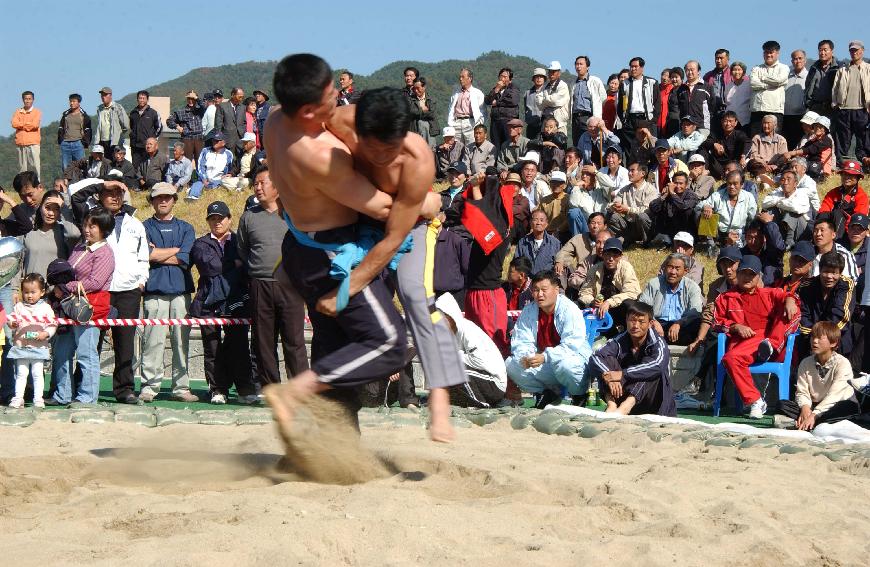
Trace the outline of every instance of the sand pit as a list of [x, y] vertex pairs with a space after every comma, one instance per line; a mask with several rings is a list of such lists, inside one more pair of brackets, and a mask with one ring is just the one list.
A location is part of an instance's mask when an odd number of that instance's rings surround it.
[[545, 435], [530, 427], [516, 431], [506, 419], [458, 430], [458, 442], [448, 446], [430, 443], [420, 418], [400, 425], [373, 413], [363, 420], [362, 444], [377, 455], [390, 476], [361, 484], [330, 485], [307, 482], [279, 466], [284, 450], [273, 426], [175, 425], [153, 428], [125, 423], [59, 423], [41, 419], [29, 428], [0, 427], [4, 451], [0, 463], [0, 536], [7, 565], [276, 565], [690, 565], [865, 565], [868, 552], [870, 466], [866, 457], [828, 458], [802, 446], [792, 454], [772, 445], [710, 444], [711, 438], [670, 426], [652, 434], [634, 424], [601, 424], [597, 435]]

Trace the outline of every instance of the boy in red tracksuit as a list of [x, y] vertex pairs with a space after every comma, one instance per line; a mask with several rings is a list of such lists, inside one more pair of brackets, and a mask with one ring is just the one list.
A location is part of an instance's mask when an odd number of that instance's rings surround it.
[[800, 319], [800, 311], [794, 294], [778, 288], [764, 288], [761, 283], [762, 265], [758, 256], [743, 256], [738, 267], [736, 286], [717, 297], [715, 304], [715, 323], [718, 331], [728, 333], [728, 341], [726, 351], [722, 361], [745, 405], [750, 406], [750, 418], [761, 419], [767, 408], [765, 401], [755, 386], [748, 368], [752, 364], [765, 362], [779, 355], [783, 348], [787, 335], [797, 329]]

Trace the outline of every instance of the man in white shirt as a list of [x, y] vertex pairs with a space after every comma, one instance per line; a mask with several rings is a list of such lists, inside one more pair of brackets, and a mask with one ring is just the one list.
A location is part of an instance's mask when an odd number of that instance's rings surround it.
[[804, 50], [799, 49], [792, 52], [791, 57], [792, 67], [789, 73], [785, 89], [783, 135], [786, 139], [790, 150], [796, 148], [803, 134], [800, 121], [806, 111], [805, 96], [805, 84], [808, 74], [806, 67], [806, 54]]
[[794, 170], [798, 177], [797, 190], [802, 191], [807, 195], [811, 208], [810, 215], [814, 217], [820, 208], [821, 202], [818, 192], [816, 181], [807, 175], [808, 163], [804, 157], [799, 156], [794, 158], [790, 162], [790, 167]]
[[602, 106], [607, 96], [606, 90], [600, 78], [591, 75], [589, 71], [591, 64], [588, 56], [582, 55], [575, 58], [575, 70], [577, 74], [577, 79], [571, 89], [572, 144], [577, 147], [579, 138], [587, 129], [587, 122], [590, 117], [602, 118]]
[[797, 190], [797, 173], [792, 170], [787, 170], [782, 175], [780, 181], [780, 187], [765, 197], [762, 203], [763, 214], [771, 214], [773, 219], [778, 225], [785, 241], [786, 248], [790, 249], [806, 230], [811, 208], [807, 193]]
[[785, 93], [785, 86], [788, 80], [789, 70], [788, 66], [778, 61], [780, 50], [780, 43], [770, 40], [762, 44], [764, 63], [753, 67], [750, 76], [750, 87], [753, 93], [750, 105], [750, 136], [761, 134], [761, 125], [763, 116], [773, 114], [777, 119], [777, 124], [783, 124]]
[[[117, 318], [130, 319], [139, 317], [142, 293], [149, 274], [150, 250], [145, 229], [141, 221], [132, 216], [133, 209], [123, 203], [125, 189], [122, 184], [103, 185], [99, 193], [100, 204], [115, 217], [115, 229], [105, 237], [115, 256], [115, 267], [110, 286], [110, 303], [117, 311]], [[116, 326], [111, 328], [114, 350], [113, 393], [117, 401], [128, 404], [138, 404], [138, 398], [134, 392], [135, 388], [132, 365], [136, 327], [124, 326]]]
[[551, 190], [547, 182], [539, 178], [538, 173], [539, 169], [540, 157], [538, 153], [530, 150], [526, 155], [522, 156], [518, 164], [521, 169], [521, 176], [522, 184], [520, 188], [520, 193], [529, 200], [529, 210], [534, 211], [540, 203], [542, 198], [551, 194]]
[[456, 137], [465, 147], [473, 143], [473, 130], [475, 126], [485, 122], [485, 104], [483, 92], [472, 85], [473, 73], [469, 68], [461, 68], [459, 75], [459, 86], [454, 89], [448, 107], [447, 125], [454, 128]]

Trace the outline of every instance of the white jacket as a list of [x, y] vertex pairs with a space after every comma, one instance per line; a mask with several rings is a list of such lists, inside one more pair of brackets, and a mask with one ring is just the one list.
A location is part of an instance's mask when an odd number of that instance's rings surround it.
[[[587, 75], [587, 88], [590, 94], [592, 103], [592, 115], [599, 118], [602, 118], [602, 106], [607, 97], [607, 93], [602, 81], [597, 76]], [[576, 82], [570, 87], [570, 100], [573, 104]]]
[[519, 192], [529, 200], [530, 210], [533, 211], [540, 205], [542, 199], [552, 193], [552, 191], [548, 183], [541, 178], [540, 173], [539, 175], [528, 188], [524, 185], [522, 185]]
[[557, 127], [559, 131], [567, 135], [567, 126], [571, 116], [570, 103], [571, 105], [571, 92], [566, 82], [560, 78], [555, 86], [551, 88], [549, 83], [545, 84], [543, 89], [536, 94], [536, 102], [542, 113], [542, 117], [551, 114], [557, 120]]
[[[483, 92], [472, 85], [469, 89], [472, 116], [472, 120], [475, 126], [479, 124], [483, 124], [486, 118], [486, 112]], [[448, 106], [447, 124], [452, 127], [456, 127], [454, 116], [454, 111], [455, 105], [461, 92], [461, 87], [455, 87]]]
[[785, 197], [782, 189], [778, 188], [764, 197], [762, 204], [762, 209], [778, 208], [783, 211], [804, 216], [805, 219], [809, 220], [809, 212], [811, 207], [808, 195], [806, 191], [796, 188], [792, 195]]
[[110, 286], [109, 292], [134, 290], [140, 285], [144, 286], [148, 279], [150, 251], [146, 234], [143, 224], [137, 219], [125, 213], [119, 234], [114, 229], [105, 237], [115, 256], [115, 269]]
[[752, 68], [750, 76], [750, 85], [753, 95], [750, 106], [752, 112], [784, 113], [785, 87], [788, 80], [789, 66], [777, 61], [774, 65], [770, 66], [762, 64]]
[[503, 391], [507, 386], [507, 375], [505, 363], [500, 352], [490, 337], [474, 323], [465, 319], [454, 297], [450, 293], [446, 293], [437, 298], [435, 306], [438, 310], [447, 315], [455, 322], [457, 330], [455, 337], [458, 344], [460, 356], [466, 368], [473, 371], [478, 376], [490, 376], [492, 381]]
[[818, 212], [821, 203], [817, 188], [817, 184], [812, 178], [805, 174], [798, 182], [796, 190], [805, 192], [812, 208], [814, 211]]

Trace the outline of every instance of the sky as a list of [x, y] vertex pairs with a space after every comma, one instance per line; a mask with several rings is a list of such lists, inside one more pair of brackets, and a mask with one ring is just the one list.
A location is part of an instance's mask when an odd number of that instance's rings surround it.
[[[740, 60], [750, 66], [760, 63], [762, 42], [775, 38], [783, 47], [780, 60], [788, 65], [791, 50], [803, 47], [814, 60], [819, 39], [833, 39], [837, 58], [848, 58], [847, 43], [854, 38], [869, 42], [865, 1], [739, 0], [723, 3], [635, 0], [563, 3], [566, 9], [538, 8], [530, 1], [501, 0], [497, 2], [460, 0], [450, 4], [427, 2], [366, 2], [338, 0], [302, 3], [279, 1], [189, 3], [165, 0], [146, 2], [40, 0], [36, 2], [15, 2], [3, 7], [6, 25], [0, 45], [0, 72], [5, 87], [0, 102], [0, 136], [13, 133], [8, 119], [21, 104], [20, 92], [33, 90], [45, 124], [55, 121], [68, 106], [68, 93], [82, 93], [84, 109], [91, 114], [99, 103], [97, 92], [102, 86], [112, 86], [116, 98], [177, 77], [195, 68], [251, 61], [277, 60], [287, 54], [304, 51], [322, 55], [332, 66], [366, 75], [395, 60], [435, 62], [447, 59], [472, 59], [492, 49], [532, 57], [545, 64], [555, 59], [573, 72], [573, 58], [582, 54], [590, 56], [592, 73], [602, 78], [626, 66], [629, 58], [640, 55], [647, 61], [646, 74], [657, 78], [662, 68], [682, 65], [689, 59], [700, 59], [703, 73], [712, 66], [714, 50], [723, 47], [731, 50], [731, 61]], [[488, 88], [495, 78], [476, 77], [480, 87]]]

